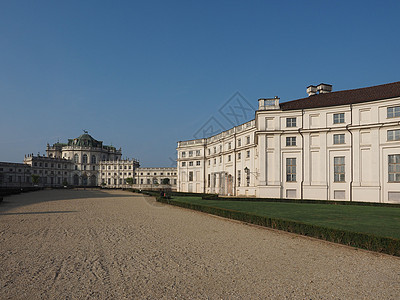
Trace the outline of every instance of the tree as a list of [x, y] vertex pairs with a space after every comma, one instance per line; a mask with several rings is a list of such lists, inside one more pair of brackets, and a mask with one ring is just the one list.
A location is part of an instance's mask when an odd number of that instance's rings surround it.
[[38, 184], [40, 180], [40, 179], [39, 175], [35, 174], [32, 174], [31, 176], [33, 185], [38, 185]]
[[169, 178], [166, 178], [162, 179], [161, 183], [164, 185], [169, 185], [170, 183], [170, 179]]
[[134, 181], [135, 180], [131, 177], [130, 177], [126, 179], [126, 183], [130, 185], [133, 185]]

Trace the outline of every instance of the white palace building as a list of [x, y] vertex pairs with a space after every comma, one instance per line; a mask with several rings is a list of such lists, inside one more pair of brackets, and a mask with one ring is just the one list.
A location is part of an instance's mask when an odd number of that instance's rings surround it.
[[[105, 188], [125, 188], [152, 189], [167, 188], [176, 189], [177, 179], [177, 173], [176, 168], [140, 168], [138, 159], [122, 159], [122, 151], [112, 146], [108, 146], [95, 139], [86, 131], [75, 139], [68, 139], [67, 143], [56, 143], [52, 145], [47, 144], [46, 155], [35, 155], [31, 154], [25, 155], [23, 163], [0, 162], [0, 188], [15, 187], [23, 187], [37, 185], [42, 187], [83, 186], [101, 186]], [[35, 176], [39, 179], [37, 183], [32, 182]], [[132, 181], [129, 185], [128, 177]]]
[[178, 142], [178, 192], [216, 193], [220, 195], [280, 198], [361, 201], [391, 203], [400, 203], [400, 82], [396, 82], [377, 86], [333, 92], [331, 85], [325, 84], [307, 87], [308, 97], [301, 99], [280, 103], [277, 97], [270, 99], [259, 99], [255, 119], [214, 136], [208, 138]]

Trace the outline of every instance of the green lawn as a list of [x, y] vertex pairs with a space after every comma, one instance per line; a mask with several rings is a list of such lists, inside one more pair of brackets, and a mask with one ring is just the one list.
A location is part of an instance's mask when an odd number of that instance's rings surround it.
[[290, 220], [332, 228], [371, 234], [383, 237], [390, 237], [400, 239], [400, 208], [392, 207], [376, 207], [372, 206], [319, 204], [297, 203], [263, 202], [203, 200], [199, 197], [179, 197], [172, 197], [172, 199], [178, 201], [239, 211], [272, 218]]

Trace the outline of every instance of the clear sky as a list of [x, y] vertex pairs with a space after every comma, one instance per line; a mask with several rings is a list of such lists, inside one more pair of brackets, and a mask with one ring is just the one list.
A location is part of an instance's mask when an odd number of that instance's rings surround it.
[[[82, 134], [84, 128], [95, 138], [107, 144], [122, 148], [123, 156], [138, 158], [144, 167], [169, 166], [175, 157], [176, 141], [198, 138], [198, 132], [210, 120], [224, 128], [229, 128], [229, 121], [223, 111], [224, 104], [237, 97], [245, 105], [257, 107], [257, 98], [280, 97], [281, 102], [306, 97], [306, 87], [311, 84], [332, 83], [334, 91], [400, 81], [400, 1], [190, 1], [85, 1], [18, 1], [0, 0], [0, 161], [21, 162], [26, 153], [45, 153], [46, 143], [65, 142]], [[247, 113], [240, 122], [254, 118], [254, 113]]]

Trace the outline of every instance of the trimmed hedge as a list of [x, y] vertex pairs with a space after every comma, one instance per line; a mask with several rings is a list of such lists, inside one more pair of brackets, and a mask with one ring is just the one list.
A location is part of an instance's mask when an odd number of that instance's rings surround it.
[[34, 191], [40, 190], [44, 189], [40, 187], [24, 187], [22, 188], [0, 188], [0, 197], [12, 195], [17, 194]]
[[391, 255], [400, 256], [400, 239], [385, 237], [381, 237], [368, 234], [360, 233], [314, 225], [293, 221], [278, 219], [255, 215], [233, 210], [187, 203], [166, 199], [162, 197], [157, 197], [157, 201], [168, 204], [199, 211], [248, 223], [303, 235], [350, 246], [377, 252], [385, 253]]
[[[354, 205], [367, 206], [390, 207], [400, 207], [400, 204], [388, 203], [367, 202], [355, 201], [346, 201], [324, 200], [298, 199], [293, 199], [271, 198], [251, 198], [245, 197], [247, 198], [231, 197], [221, 197], [216, 194], [203, 194], [202, 199], [205, 200], [233, 201], [254, 202], [273, 202], [294, 203], [317, 204], [345, 205]], [[200, 195], [195, 195], [198, 196]]]

